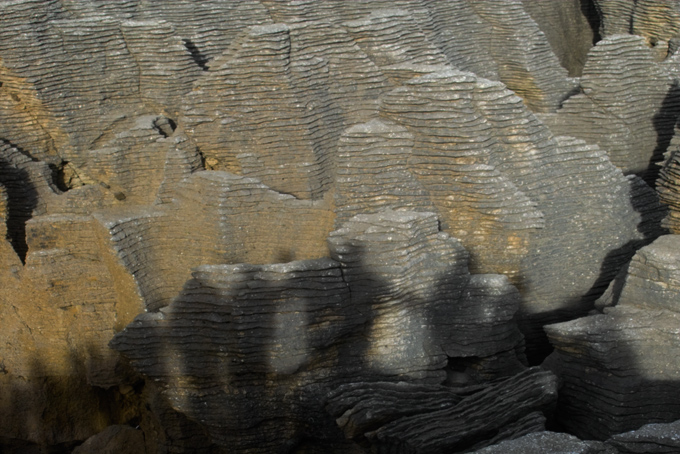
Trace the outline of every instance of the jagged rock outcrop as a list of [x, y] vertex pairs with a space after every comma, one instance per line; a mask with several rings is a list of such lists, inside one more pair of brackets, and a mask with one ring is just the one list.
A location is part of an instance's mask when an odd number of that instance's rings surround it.
[[678, 260], [680, 252], [680, 238], [675, 235], [668, 235], [639, 250], [624, 273], [619, 274], [599, 302], [605, 313], [545, 327], [549, 338], [555, 349], [554, 357], [547, 362], [561, 378], [558, 419], [565, 428], [578, 436], [603, 440], [614, 434], [637, 428], [646, 423], [670, 422], [678, 419], [680, 412], [680, 401], [677, 396], [680, 389], [678, 362], [677, 332], [680, 320], [677, 308], [678, 294]]

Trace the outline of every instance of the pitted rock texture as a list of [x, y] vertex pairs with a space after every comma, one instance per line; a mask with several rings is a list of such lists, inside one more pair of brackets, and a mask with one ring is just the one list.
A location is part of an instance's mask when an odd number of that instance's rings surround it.
[[[420, 385], [478, 386], [522, 372], [528, 359], [537, 364], [548, 352], [543, 325], [585, 315], [634, 253], [664, 231], [658, 223], [666, 214], [652, 189], [658, 162], [666, 164], [658, 190], [673, 212], [673, 134], [678, 115], [677, 2], [603, 0], [553, 3], [514, 0], [204, 1], [13, 0], [0, 2], [0, 276], [0, 449], [68, 450], [111, 425], [141, 427], [148, 454], [240, 452], [362, 452], [362, 447], [346, 438], [322, 408], [327, 394], [341, 384], [406, 381]], [[543, 415], [530, 412], [484, 439], [498, 441], [543, 426]], [[267, 308], [262, 314], [238, 312], [250, 298]], [[315, 301], [317, 311], [297, 310], [301, 299]], [[205, 339], [206, 325], [216, 330], [218, 342]], [[237, 329], [242, 320], [256, 324], [251, 331]], [[221, 414], [225, 402], [240, 412]], [[297, 275], [293, 284], [274, 275]]]
[[613, 434], [637, 428], [644, 424], [676, 421], [680, 414], [680, 402], [678, 398], [680, 370], [676, 359], [680, 351], [677, 345], [677, 336], [680, 319], [678, 308], [678, 267], [680, 255], [680, 236], [666, 235], [638, 251], [625, 272], [618, 275], [599, 302], [605, 313], [545, 327], [549, 338], [555, 349], [554, 357], [548, 359], [548, 363], [562, 379], [557, 416], [562, 425], [572, 433], [586, 438], [605, 439]]

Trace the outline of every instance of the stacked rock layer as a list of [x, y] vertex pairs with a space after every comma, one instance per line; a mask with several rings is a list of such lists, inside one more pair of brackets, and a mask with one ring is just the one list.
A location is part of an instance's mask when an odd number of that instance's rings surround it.
[[[154, 453], [187, 452], [421, 452], [468, 451], [543, 430], [555, 397], [555, 376], [526, 366], [540, 363], [550, 351], [543, 326], [557, 322], [547, 330], [558, 353], [549, 362], [563, 383], [556, 420], [580, 435], [600, 438], [650, 422], [667, 422], [675, 416], [675, 372], [659, 367], [662, 356], [644, 353], [659, 339], [668, 358], [677, 320], [669, 299], [675, 282], [671, 271], [660, 278], [645, 268], [672, 270], [672, 263], [662, 257], [672, 238], [641, 250], [677, 222], [677, 127], [680, 110], [679, 2], [610, 0], [537, 2], [515, 0], [205, 1], [127, 1], [15, 0], [0, 3], [0, 324], [0, 450], [69, 450], [96, 434], [78, 453], [109, 443]], [[614, 342], [619, 324], [627, 335], [618, 354], [602, 355], [598, 346]], [[627, 371], [622, 379], [582, 379], [590, 369]], [[650, 380], [664, 385], [631, 397], [631, 380], [638, 386]], [[600, 425], [578, 418], [586, 401]], [[572, 321], [594, 309], [597, 298], [606, 315]], [[352, 398], [364, 392], [377, 394], [368, 407]], [[659, 418], [638, 405], [652, 401]], [[602, 448], [629, 449], [625, 439]], [[517, 446], [544, 443], [539, 435]], [[379, 421], [359, 415], [364, 410], [380, 416]], [[404, 407], [392, 403], [402, 394]]]
[[612, 283], [598, 303], [605, 313], [546, 327], [548, 335], [556, 350], [549, 363], [555, 367], [563, 381], [560, 397], [559, 419], [565, 427], [577, 435], [589, 438], [604, 439], [613, 434], [637, 428], [646, 423], [670, 422], [680, 418], [679, 381], [677, 333], [680, 320], [677, 307], [678, 297], [680, 236], [668, 235], [660, 238], [650, 245], [640, 249], [628, 266]]

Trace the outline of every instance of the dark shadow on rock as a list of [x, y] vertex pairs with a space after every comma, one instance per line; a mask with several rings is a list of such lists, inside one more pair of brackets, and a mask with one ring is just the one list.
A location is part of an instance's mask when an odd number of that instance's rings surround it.
[[4, 388], [1, 402], [2, 426], [5, 437], [0, 438], [0, 452], [11, 454], [37, 453], [44, 454], [67, 454], [87, 437], [96, 433], [107, 425], [108, 421], [101, 410], [109, 405], [109, 397], [106, 391], [86, 385], [83, 364], [74, 356], [70, 356], [63, 366], [68, 369], [72, 369], [72, 375], [52, 375], [46, 365], [37, 358], [26, 358], [30, 365], [25, 377], [14, 375], [11, 370], [0, 378], [0, 388]]
[[627, 265], [639, 249], [651, 243], [661, 235], [666, 234], [667, 230], [661, 227], [661, 222], [666, 213], [665, 207], [661, 205], [655, 192], [639, 177], [629, 176], [629, 198], [633, 209], [640, 217], [637, 228], [639, 239], [629, 241], [623, 245], [610, 251], [602, 261], [598, 275], [591, 287], [572, 308], [541, 313], [520, 322], [520, 327], [527, 337], [540, 340], [535, 344], [543, 347], [531, 349], [528, 353], [530, 365], [537, 365], [542, 363], [553, 350], [544, 331], [540, 327], [586, 316], [595, 306], [595, 302], [607, 289], [610, 284]]
[[0, 184], [5, 187], [7, 195], [7, 236], [12, 246], [23, 263], [25, 263], [28, 250], [26, 238], [26, 222], [32, 217], [33, 211], [38, 202], [38, 194], [33, 184], [27, 171], [16, 166], [4, 157], [0, 156]]
[[677, 310], [677, 258], [680, 253], [680, 242], [677, 235], [665, 235], [638, 253], [631, 261], [628, 274], [621, 273], [607, 292], [606, 307], [601, 307], [604, 313], [595, 313], [587, 317], [546, 327], [546, 331], [555, 347], [555, 353], [546, 360], [544, 366], [554, 371], [561, 379], [556, 428], [586, 439], [604, 440], [614, 434], [636, 429], [645, 424], [671, 422], [680, 419], [680, 368], [674, 358], [678, 356], [677, 328], [680, 324], [680, 314]]
[[641, 248], [651, 243], [662, 235], [668, 233], [666, 229], [660, 226], [662, 219], [666, 216], [667, 210], [659, 201], [656, 192], [651, 189], [645, 188], [643, 181], [630, 179], [630, 199], [632, 207], [640, 216], [640, 221], [637, 226], [637, 230], [643, 238], [631, 241], [607, 254], [601, 266], [599, 275], [594, 284], [583, 297], [582, 302], [590, 311], [592, 303], [604, 293], [611, 281], [615, 279], [622, 268], [627, 266], [637, 251]]
[[592, 44], [594, 45], [601, 40], [600, 29], [600, 15], [595, 4], [593, 0], [579, 0], [580, 2], [581, 11], [588, 22], [593, 32], [593, 40]]
[[[437, 298], [452, 305], [462, 301], [449, 292], [463, 293], [469, 282], [459, 277], [462, 267], [461, 254], [434, 273], [427, 267], [422, 268], [422, 286], [434, 289], [421, 294], [419, 289], [398, 287], [411, 279], [410, 273], [377, 251], [386, 246], [362, 240], [361, 232], [352, 230], [349, 236], [342, 235], [330, 246], [332, 258], [265, 265], [207, 265], [194, 268], [193, 275], [172, 303], [158, 312], [139, 315], [110, 345], [130, 358], [134, 367], [163, 386], [163, 398], [167, 405], [186, 417], [185, 427], [202, 428], [204, 433], [187, 431], [184, 446], [209, 440], [209, 446], [197, 445], [201, 452], [211, 453], [226, 450], [253, 453], [363, 453], [363, 448], [346, 439], [333, 418], [323, 409], [329, 394], [340, 386], [353, 383], [400, 382], [440, 384], [446, 380], [446, 369], [449, 359], [439, 344], [449, 338], [435, 330], [456, 329], [456, 320], [442, 320], [442, 316], [453, 317], [441, 307], [429, 307]], [[500, 370], [511, 362], [506, 359], [483, 358], [474, 343], [506, 342], [506, 337], [520, 336], [518, 330], [503, 331], [486, 328], [493, 340], [482, 337], [465, 346], [466, 334], [458, 336], [460, 357], [468, 357], [471, 369], [490, 362], [498, 365], [499, 370], [484, 369], [500, 378], [517, 372]], [[493, 325], [495, 318], [508, 315], [495, 313], [491, 305], [462, 308], [464, 320], [482, 318]], [[515, 359], [513, 365], [522, 369], [514, 343], [506, 348]], [[478, 298], [488, 297], [481, 282], [474, 289]], [[475, 444], [483, 441], [486, 431], [468, 442]], [[506, 293], [491, 291], [491, 297], [503, 298]], [[409, 340], [395, 347], [390, 340]], [[423, 330], [414, 336], [409, 327]], [[380, 236], [388, 246], [393, 241]]]
[[657, 113], [652, 120], [657, 137], [657, 142], [649, 162], [648, 168], [641, 176], [652, 188], [656, 188], [656, 182], [661, 168], [659, 165], [664, 159], [664, 154], [668, 148], [675, 132], [675, 127], [680, 116], [680, 86], [677, 81], [674, 81], [664, 99]]
[[[316, 444], [331, 441], [344, 447], [336, 452], [351, 452], [334, 422], [323, 410], [323, 399], [336, 384], [360, 378], [362, 352], [356, 350], [366, 315], [350, 304], [348, 290], [337, 264], [328, 259], [317, 261], [294, 262], [274, 265], [219, 265], [198, 267], [173, 303], [158, 313], [141, 316], [112, 342], [113, 347], [127, 354], [138, 369], [163, 385], [166, 404], [187, 420], [176, 421], [185, 438], [173, 440], [175, 444], [197, 452], [211, 453], [231, 449], [241, 452], [282, 453], [293, 452], [301, 443], [307, 449]], [[158, 319], [157, 323], [145, 325], [144, 318]], [[135, 344], [139, 336], [147, 338], [146, 342]]]
[[190, 54], [194, 62], [204, 71], [209, 71], [207, 64], [210, 59], [204, 55], [190, 39], [183, 39], [184, 46]]
[[[647, 353], [642, 350], [634, 351], [631, 342], [622, 335], [611, 334], [611, 340], [605, 344], [597, 341], [603, 334], [594, 331], [592, 338], [584, 343], [582, 356], [565, 358], [556, 352], [543, 365], [560, 377], [556, 416], [548, 429], [568, 433], [587, 440], [605, 440], [615, 434], [637, 429], [646, 424], [672, 422], [680, 419], [680, 380], [669, 380], [646, 377], [647, 373], [640, 361], [641, 356]], [[586, 348], [590, 352], [606, 348], [614, 359], [600, 361], [586, 358], [593, 353], [585, 353]], [[620, 331], [621, 327], [613, 326], [611, 332]], [[654, 368], [665, 367], [661, 363]], [[649, 370], [654, 375], [656, 370]]]

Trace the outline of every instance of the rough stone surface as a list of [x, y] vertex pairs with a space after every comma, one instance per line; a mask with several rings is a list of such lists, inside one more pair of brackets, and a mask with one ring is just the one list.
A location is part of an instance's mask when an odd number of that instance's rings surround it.
[[532, 368], [497, 383], [483, 387], [457, 389], [440, 386], [425, 387], [421, 385], [377, 383], [342, 386], [330, 396], [327, 408], [347, 437], [369, 446], [373, 452], [417, 453], [459, 452], [482, 447], [496, 442], [500, 439], [512, 439], [528, 433], [544, 430], [545, 419], [540, 412], [550, 406], [556, 398], [556, 380], [553, 375], [537, 368]]
[[[436, 217], [431, 213], [387, 211], [373, 215], [358, 215], [330, 235], [329, 243], [334, 260], [328, 258], [269, 265], [204, 265], [196, 268], [177, 299], [158, 312], [140, 315], [126, 330], [115, 337], [111, 345], [129, 357], [136, 368], [161, 383], [173, 408], [201, 422], [218, 445], [250, 452], [274, 452], [304, 437], [328, 436], [312, 422], [332, 424], [319, 406], [327, 392], [344, 383], [381, 380], [405, 380], [418, 383], [440, 383], [446, 379], [447, 358], [464, 357], [486, 358], [492, 364], [502, 361], [502, 374], [522, 368], [521, 337], [513, 319], [519, 295], [503, 276], [471, 276], [467, 270], [467, 253], [457, 241], [438, 231]], [[514, 360], [501, 353], [509, 351]]]
[[617, 449], [619, 453], [667, 453], [678, 452], [680, 449], [680, 423], [676, 421], [671, 423], [663, 424], [648, 424], [634, 431], [613, 435], [606, 443]]
[[[658, 223], [666, 214], [652, 188], [660, 164], [659, 194], [670, 210], [664, 225], [674, 232], [678, 102], [678, 1], [364, 0], [124, 1], [12, 0], [0, 2], [0, 423], [0, 451], [68, 451], [110, 426], [140, 426], [147, 454], [244, 452], [359, 453], [365, 449], [345, 436], [323, 408], [326, 397], [341, 385], [404, 382], [416, 386], [482, 386], [516, 375], [549, 353], [543, 325], [585, 315], [613, 280], [597, 308], [614, 306], [604, 319], [614, 331], [619, 311], [636, 331], [673, 333], [672, 304], [658, 306], [674, 286], [651, 273], [626, 276], [625, 266], [636, 251], [664, 232]], [[480, 438], [491, 444], [543, 427], [544, 416], [528, 403], [521, 417]], [[655, 294], [653, 311], [620, 303], [621, 291], [634, 293], [640, 298]], [[609, 396], [627, 403], [624, 384]], [[595, 396], [598, 387], [579, 385]], [[675, 412], [672, 398], [664, 413]]]
[[613, 164], [622, 169], [625, 173], [634, 173], [644, 177], [651, 183], [655, 180], [658, 170], [651, 164], [659, 162], [672, 137], [675, 124], [680, 113], [680, 100], [676, 79], [671, 73], [670, 67], [656, 60], [654, 49], [649, 48], [641, 36], [616, 34], [599, 41], [590, 51], [580, 79], [580, 86], [574, 95], [565, 100], [557, 113], [547, 115], [543, 118], [552, 131], [559, 134], [568, 134], [597, 145], [606, 150]]
[[617, 454], [617, 450], [607, 446], [600, 442], [588, 441], [583, 441], [571, 435], [553, 432], [535, 432], [516, 439], [503, 442], [474, 452], [476, 454]]
[[599, 18], [594, 4], [580, 0], [542, 1], [522, 0], [523, 7], [545, 35], [554, 53], [559, 59], [562, 66], [568, 70], [571, 77], [580, 76], [589, 50], [599, 37], [599, 33], [596, 26]]
[[678, 353], [677, 338], [680, 315], [678, 311], [678, 265], [680, 257], [680, 236], [666, 235], [638, 251], [628, 267], [611, 285], [600, 301], [605, 313], [545, 327], [551, 342], [555, 347], [554, 357], [548, 359], [548, 363], [562, 379], [557, 417], [563, 426], [578, 436], [603, 440], [613, 434], [637, 428], [647, 423], [676, 421], [680, 415]]
[[677, 38], [680, 31], [680, 16], [678, 0], [640, 0], [633, 2], [625, 0], [594, 0], [593, 2], [598, 11], [600, 24], [599, 33], [603, 38], [611, 35], [631, 33], [642, 36], [651, 44], [656, 45], [660, 44], [664, 51], [668, 48], [668, 43], [675, 38]]

